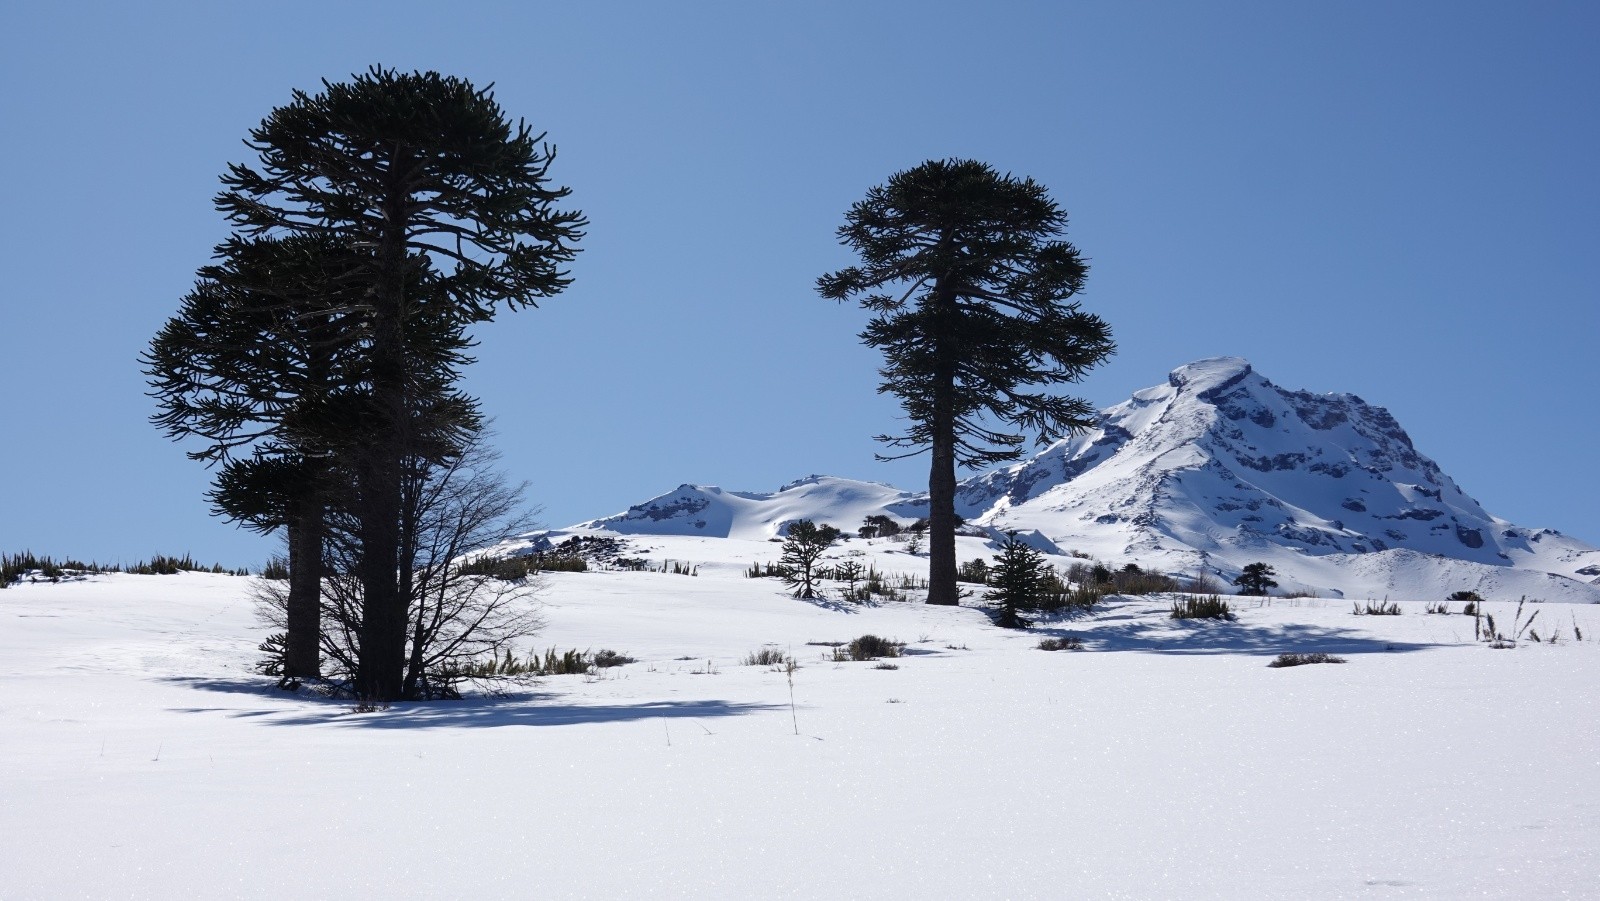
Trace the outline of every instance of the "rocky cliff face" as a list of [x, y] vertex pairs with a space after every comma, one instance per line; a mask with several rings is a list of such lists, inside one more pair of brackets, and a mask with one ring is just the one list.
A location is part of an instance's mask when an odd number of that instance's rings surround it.
[[[1319, 394], [1281, 389], [1237, 357], [1200, 360], [1172, 371], [1166, 384], [1138, 392], [1126, 402], [1103, 411], [1095, 430], [1055, 444], [1029, 460], [966, 482], [960, 495], [965, 515], [991, 525], [1037, 528], [1063, 546], [1079, 545], [1113, 559], [1157, 556], [1173, 568], [1208, 567], [1230, 577], [1252, 560], [1262, 559], [1311, 588], [1341, 591], [1330, 571], [1350, 565], [1355, 557], [1401, 551], [1414, 563], [1432, 558], [1504, 569], [1531, 569], [1558, 577], [1558, 589], [1592, 587], [1585, 571], [1600, 564], [1600, 551], [1549, 530], [1525, 529], [1494, 517], [1419, 450], [1389, 412], [1350, 394]], [[1551, 591], [1543, 577], [1532, 581]]]

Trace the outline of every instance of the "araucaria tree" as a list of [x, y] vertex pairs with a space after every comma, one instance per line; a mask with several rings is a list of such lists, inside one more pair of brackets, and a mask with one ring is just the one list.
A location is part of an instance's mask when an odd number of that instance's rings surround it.
[[985, 599], [997, 604], [996, 624], [1004, 628], [1027, 628], [1028, 622], [1020, 616], [1019, 610], [1037, 608], [1045, 578], [1045, 566], [1042, 554], [1017, 538], [1016, 532], [1009, 532], [1000, 547], [1000, 553], [994, 556], [995, 563], [989, 570], [989, 579], [992, 589], [984, 594]]
[[1242, 595], [1255, 596], [1266, 596], [1270, 588], [1278, 587], [1278, 583], [1270, 577], [1276, 575], [1274, 568], [1263, 562], [1255, 562], [1245, 566], [1240, 575], [1232, 583], [1239, 588]]
[[817, 563], [823, 553], [839, 539], [842, 533], [832, 525], [818, 525], [809, 520], [799, 520], [789, 525], [780, 563], [785, 583], [794, 589], [795, 598], [812, 599], [817, 596], [816, 584], [820, 578], [817, 571]]
[[930, 453], [929, 604], [958, 604], [955, 534], [956, 466], [981, 467], [1020, 458], [1029, 432], [1042, 444], [1092, 424], [1093, 408], [1084, 400], [1050, 393], [1047, 388], [1077, 381], [1114, 351], [1109, 325], [1072, 299], [1082, 290], [1088, 267], [1076, 248], [1062, 239], [1068, 218], [1039, 183], [1000, 174], [982, 162], [955, 159], [930, 161], [896, 174], [851, 208], [837, 236], [858, 254], [862, 263], [820, 277], [817, 284], [822, 297], [838, 301], [855, 299], [875, 315], [859, 337], [885, 354], [879, 391], [897, 397], [910, 425], [904, 433], [877, 439], [908, 452], [883, 459]]
[[361, 591], [359, 649], [354, 690], [365, 698], [392, 699], [403, 696], [407, 659], [410, 573], [420, 528], [407, 516], [404, 493], [427, 467], [447, 464], [477, 431], [476, 405], [453, 389], [464, 356], [453, 346], [467, 326], [491, 319], [499, 309], [528, 307], [564, 289], [585, 221], [580, 212], [557, 209], [569, 190], [548, 183], [554, 150], [524, 122], [510, 123], [488, 89], [433, 72], [403, 73], [375, 68], [344, 83], [326, 83], [319, 94], [298, 92], [250, 133], [254, 163], [230, 165], [215, 203], [237, 229], [238, 239], [313, 240], [337, 247], [342, 266], [327, 280], [327, 294], [338, 296], [344, 337], [360, 351], [359, 378], [319, 442], [337, 446], [347, 488], [341, 502], [352, 521]]

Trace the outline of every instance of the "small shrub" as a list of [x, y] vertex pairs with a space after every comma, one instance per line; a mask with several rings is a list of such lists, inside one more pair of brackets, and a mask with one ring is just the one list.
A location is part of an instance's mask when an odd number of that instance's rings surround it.
[[873, 669], [884, 670], [898, 670], [899, 666], [897, 664], [886, 662], [879, 662], [872, 667]]
[[1474, 602], [1469, 602], [1464, 607], [1462, 611], [1462, 615], [1475, 616], [1478, 614], [1478, 605]]
[[1235, 618], [1229, 602], [1216, 595], [1202, 597], [1189, 597], [1174, 601], [1170, 618], [1175, 619], [1214, 619], [1229, 620]]
[[1448, 596], [1447, 600], [1460, 602], [1479, 603], [1484, 600], [1476, 591], [1455, 591]]
[[1290, 667], [1303, 665], [1328, 663], [1335, 664], [1341, 664], [1347, 661], [1343, 658], [1320, 652], [1312, 653], [1287, 653], [1281, 654], [1267, 666], [1274, 668]]
[[836, 649], [836, 655], [842, 650], [852, 661], [866, 661], [881, 658], [895, 658], [900, 657], [905, 646], [903, 643], [868, 634], [851, 641], [846, 648]]
[[1057, 638], [1047, 638], [1040, 641], [1038, 645], [1039, 650], [1052, 651], [1069, 650], [1076, 651], [1084, 649], [1080, 638], [1073, 636], [1066, 636]]
[[636, 659], [619, 652], [607, 649], [602, 649], [594, 654], [591, 662], [594, 667], [603, 669], [621, 666], [636, 662]]
[[1427, 614], [1438, 614], [1447, 615], [1451, 613], [1448, 602], [1429, 602], [1424, 609]]
[[751, 652], [742, 660], [742, 665], [753, 666], [784, 665], [790, 659], [788, 655], [778, 648], [767, 646]]
[[1380, 602], [1368, 601], [1364, 607], [1359, 601], [1354, 603], [1353, 615], [1401, 615], [1402, 611], [1397, 603], [1384, 601]]

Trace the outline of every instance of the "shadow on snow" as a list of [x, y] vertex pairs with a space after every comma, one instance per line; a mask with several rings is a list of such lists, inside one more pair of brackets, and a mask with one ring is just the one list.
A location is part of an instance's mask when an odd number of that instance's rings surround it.
[[298, 726], [326, 724], [355, 727], [412, 729], [474, 727], [545, 726], [622, 722], [658, 718], [681, 719], [728, 717], [784, 709], [787, 705], [734, 703], [720, 700], [649, 701], [630, 704], [592, 704], [548, 703], [555, 695], [538, 692], [520, 692], [501, 698], [470, 698], [452, 701], [396, 702], [389, 708], [369, 713], [354, 714], [352, 700], [325, 698], [281, 692], [268, 680], [175, 677], [163, 680], [207, 691], [261, 696], [295, 702], [291, 709], [175, 708], [182, 713], [224, 713], [237, 718], [262, 718], [274, 725]]

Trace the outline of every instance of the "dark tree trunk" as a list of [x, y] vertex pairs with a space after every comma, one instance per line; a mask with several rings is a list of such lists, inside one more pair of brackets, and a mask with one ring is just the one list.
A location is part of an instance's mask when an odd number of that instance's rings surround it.
[[289, 552], [289, 590], [286, 607], [287, 632], [284, 660], [284, 676], [292, 678], [320, 678], [321, 600], [321, 559], [324, 528], [322, 504], [307, 499], [297, 505], [288, 524]]
[[397, 148], [387, 164], [392, 179], [383, 206], [384, 220], [375, 276], [371, 384], [375, 433], [362, 455], [359, 521], [362, 545], [361, 578], [363, 591], [361, 644], [356, 693], [372, 700], [385, 701], [402, 698], [406, 655], [408, 601], [400, 588], [402, 495], [406, 437], [407, 402], [404, 319], [405, 289], [405, 217], [408, 195], [401, 183], [405, 165], [403, 148]]
[[936, 424], [932, 447], [932, 460], [929, 482], [930, 509], [928, 520], [929, 576], [928, 604], [957, 605], [959, 601], [955, 539], [957, 520], [954, 505], [956, 486], [954, 436], [950, 426]]
[[956, 366], [948, 357], [952, 342], [946, 337], [959, 327], [959, 315], [955, 299], [942, 284], [935, 284], [932, 299], [937, 315], [933, 336], [940, 358], [933, 386], [934, 400], [930, 433], [931, 441], [931, 462], [929, 482], [930, 507], [928, 521], [929, 577], [928, 604], [955, 606], [959, 603], [955, 541], [956, 518], [954, 502], [956, 490], [955, 387]]

